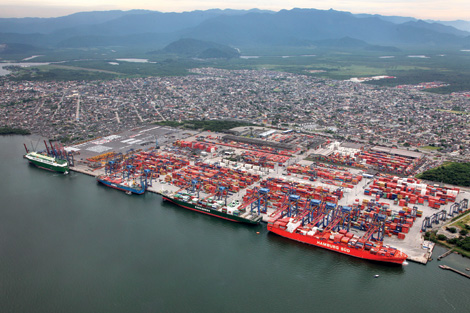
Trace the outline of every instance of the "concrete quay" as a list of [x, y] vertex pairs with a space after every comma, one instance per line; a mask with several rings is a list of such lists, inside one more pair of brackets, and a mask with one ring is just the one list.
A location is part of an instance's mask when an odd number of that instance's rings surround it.
[[[130, 153], [151, 148], [151, 144], [157, 137], [161, 147], [160, 151], [170, 154], [174, 152], [173, 142], [178, 139], [195, 140], [202, 134], [216, 136], [217, 134], [211, 133], [181, 130], [158, 126], [151, 126], [144, 128], [131, 130], [73, 146], [80, 154], [76, 155], [75, 166], [70, 170], [95, 177], [104, 173], [104, 168], [93, 169], [89, 167], [89, 163], [85, 160], [105, 152]], [[196, 159], [210, 164], [219, 163], [233, 169], [245, 169], [259, 174], [261, 179], [272, 178], [280, 178], [286, 181], [297, 182], [324, 187], [334, 190], [339, 187], [330, 184], [332, 182], [318, 177], [315, 181], [306, 180], [303, 175], [291, 174], [287, 173], [285, 167], [290, 164], [299, 163], [305, 166], [309, 166], [313, 163], [306, 159], [308, 152], [293, 155], [285, 166], [278, 166], [273, 169], [263, 168], [254, 169], [241, 162], [228, 162], [224, 157], [223, 153], [213, 153], [205, 156], [199, 155], [195, 156], [191, 155], [190, 164], [194, 165]], [[421, 225], [425, 217], [430, 216], [439, 211], [424, 205], [417, 205], [418, 209], [423, 211], [423, 216], [415, 221], [404, 239], [399, 239], [394, 236], [384, 237], [384, 244], [398, 249], [407, 254], [409, 261], [425, 264], [431, 259], [434, 243], [425, 241], [421, 229]], [[375, 196], [364, 195], [364, 191], [373, 180], [365, 177], [351, 189], [345, 187], [343, 199], [339, 200], [338, 205], [349, 206], [356, 202], [362, 203], [363, 200], [375, 200]], [[148, 191], [159, 195], [175, 192], [181, 188], [164, 181], [163, 176], [153, 180], [151, 186], [148, 187]], [[392, 212], [396, 213], [403, 208], [394, 204], [392, 200], [380, 198], [379, 202], [388, 204]], [[230, 196], [226, 201], [241, 200], [245, 194], [246, 190], [242, 190]], [[363, 170], [351, 168], [341, 168], [355, 175], [361, 175]], [[276, 210], [269, 207], [267, 214], [262, 214], [262, 221], [267, 222], [268, 216]], [[458, 203], [464, 198], [468, 198], [468, 194], [465, 190], [457, 198]], [[241, 154], [244, 150], [241, 148], [233, 148], [235, 155]], [[364, 232], [354, 229], [350, 230], [358, 236], [362, 236]], [[451, 202], [439, 209], [449, 211]], [[249, 188], [259, 187], [259, 182], [250, 186]]]
[[[408, 255], [407, 260], [422, 264], [427, 264], [431, 257], [434, 246], [434, 243], [424, 240], [423, 236], [420, 230], [420, 224], [422, 218], [416, 220], [415, 225], [411, 228], [404, 241], [394, 237], [386, 237], [383, 242], [387, 245], [398, 248]], [[180, 189], [180, 188], [164, 182], [157, 179], [152, 182], [152, 186], [148, 187], [146, 191], [161, 195], [165, 193], [173, 193]], [[85, 165], [77, 165], [70, 170], [94, 177], [104, 174], [104, 170], [102, 169], [94, 170]], [[354, 194], [354, 198], [364, 199], [365, 198], [372, 198], [359, 193], [368, 182], [364, 179], [355, 189], [359, 190]], [[270, 214], [274, 213], [275, 209], [268, 209], [268, 214], [262, 214], [262, 221], [267, 222]], [[340, 204], [346, 205], [347, 203], [351, 204], [350, 198], [350, 194], [341, 199]], [[266, 175], [266, 177], [281, 177], [286, 178], [284, 175], [280, 175], [272, 172]], [[302, 181], [297, 176], [286, 176], [293, 181]], [[242, 194], [235, 194], [227, 201], [231, 201], [236, 198], [241, 198]], [[360, 231], [353, 229], [352, 231], [358, 235], [363, 235]], [[391, 203], [391, 207], [393, 207], [393, 203]], [[256, 188], [256, 185], [251, 186]]]

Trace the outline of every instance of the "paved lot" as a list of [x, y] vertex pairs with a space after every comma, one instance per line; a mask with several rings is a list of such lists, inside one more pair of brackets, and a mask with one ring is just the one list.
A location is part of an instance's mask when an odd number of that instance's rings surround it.
[[195, 133], [191, 131], [184, 131], [161, 126], [150, 126], [146, 127], [125, 131], [96, 139], [79, 144], [73, 145], [66, 148], [68, 150], [77, 151], [80, 153], [77, 159], [82, 160], [104, 153], [110, 152], [121, 153], [126, 153], [131, 150], [146, 150], [150, 148], [154, 148], [157, 140], [159, 145], [164, 145], [177, 139], [184, 138]]

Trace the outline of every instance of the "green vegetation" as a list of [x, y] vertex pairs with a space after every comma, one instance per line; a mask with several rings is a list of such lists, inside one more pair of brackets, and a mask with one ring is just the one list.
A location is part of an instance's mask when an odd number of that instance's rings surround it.
[[453, 239], [448, 238], [444, 235], [436, 235], [436, 231], [431, 232], [427, 231], [424, 236], [424, 239], [440, 244], [450, 249], [452, 249], [462, 255], [470, 258], [470, 237], [464, 237], [460, 236], [459, 238], [451, 238]]
[[455, 227], [448, 227], [447, 230], [451, 233], [456, 233], [457, 231]]
[[461, 163], [451, 162], [449, 163], [427, 171], [416, 176], [418, 178], [433, 181], [456, 185], [459, 186], [470, 186], [470, 163]]
[[[413, 52], [391, 54], [392, 58], [379, 58], [384, 55], [376, 52], [357, 52], [349, 53], [330, 51], [304, 50], [305, 55], [302, 56], [300, 51], [287, 50], [286, 54], [291, 53], [289, 57], [285, 58], [277, 56], [262, 56], [250, 59], [235, 59], [224, 62], [217, 62], [212, 66], [230, 69], [266, 69], [331, 79], [344, 80], [354, 77], [365, 77], [383, 75], [396, 77], [397, 78], [369, 81], [368, 84], [391, 87], [404, 84], [417, 84], [422, 82], [441, 81], [450, 85], [446, 87], [425, 90], [430, 92], [443, 93], [449, 93], [459, 91], [470, 91], [470, 69], [461, 65], [470, 62], [470, 56], [457, 53], [440, 57], [435, 56], [425, 59], [408, 58], [408, 53], [413, 55]], [[298, 52], [300, 55], [291, 55]], [[252, 51], [255, 56], [256, 51]]]
[[[81, 80], [107, 80], [119, 78], [145, 77], [154, 76], [181, 76], [190, 74], [187, 70], [198, 66], [200, 62], [185, 59], [167, 59], [154, 63], [141, 63], [110, 60], [99, 60], [83, 61], [65, 62], [59, 65], [49, 65], [34, 67], [22, 68], [11, 75], [11, 80], [17, 80], [46, 81], [53, 80], [58, 81]], [[111, 64], [118, 63], [118, 65]]]
[[470, 237], [466, 237], [457, 242], [457, 246], [465, 250], [466, 251], [470, 251]]
[[[470, 210], [467, 211], [452, 219], [453, 223], [452, 223], [445, 229], [453, 234], [459, 233], [460, 236], [457, 238], [448, 238], [443, 234], [437, 235], [435, 231], [431, 232], [429, 231], [424, 234], [424, 239], [440, 244], [453, 249], [462, 255], [470, 258], [470, 237], [466, 237], [469, 232], [470, 228], [467, 224], [470, 220]], [[460, 228], [459, 232], [456, 227]], [[455, 222], [455, 220], [459, 220]]]
[[184, 123], [176, 121], [160, 121], [160, 122], [153, 123], [155, 124], [164, 126], [175, 127], [181, 127], [185, 124]]
[[0, 127], [0, 135], [11, 135], [15, 134], [24, 135], [30, 135], [31, 133], [29, 130], [25, 129], [18, 128], [4, 127]]
[[[165, 59], [146, 63], [142, 63], [121, 61], [117, 61], [113, 59], [92, 61], [80, 61], [63, 63], [66, 65], [90, 69], [96, 69], [118, 73], [122, 76], [127, 77], [165, 76], [189, 75], [187, 69], [199, 66], [200, 62], [182, 58], [167, 58]], [[111, 63], [119, 63], [116, 65]]]
[[461, 229], [467, 229], [469, 226], [466, 224], [470, 223], [470, 210], [467, 211], [455, 217], [451, 220], [454, 223], [450, 224], [450, 227], [458, 227]]
[[424, 239], [427, 240], [434, 242], [437, 242], [436, 232], [427, 231], [424, 235]]
[[[277, 70], [312, 76], [341, 80], [356, 77], [364, 77], [381, 75], [392, 76], [397, 78], [365, 82], [372, 85], [385, 86], [391, 87], [406, 84], [417, 84], [422, 82], [441, 81], [450, 85], [446, 87], [424, 90], [436, 93], [449, 93], [459, 91], [470, 91], [470, 69], [462, 66], [470, 61], [470, 55], [457, 52], [449, 52], [443, 56], [438, 56], [436, 51], [409, 51], [386, 54], [392, 58], [381, 58], [385, 53], [358, 51], [351, 52], [331, 51], [322, 51], [312, 48], [310, 50], [306, 49], [297, 51], [288, 48], [284, 53], [291, 56], [284, 58], [277, 56], [267, 55], [267, 51], [247, 51], [243, 54], [258, 55], [262, 53], [266, 53], [258, 58], [233, 60], [220, 64], [220, 68], [237, 69], [245, 68]], [[430, 58], [408, 58], [409, 54], [428, 54]], [[270, 53], [283, 53], [277, 50]]]
[[433, 151], [434, 150], [439, 150], [443, 149], [441, 147], [431, 146], [422, 146], [424, 147], [420, 147], [420, 149], [425, 150]]
[[106, 80], [113, 79], [117, 78], [117, 75], [113, 73], [98, 71], [100, 70], [93, 70], [69, 67], [47, 66], [42, 67], [38, 67], [24, 68], [10, 76], [12, 80], [21, 81], [21, 80], [40, 81], [48, 81], [55, 80], [53, 81], [88, 80]]
[[[470, 68], [462, 65], [470, 63], [470, 54], [456, 51], [408, 51], [387, 53], [372, 51], [344, 51], [311, 47], [244, 48], [241, 54], [256, 56], [255, 58], [208, 59], [200, 60], [178, 56], [173, 53], [152, 53], [150, 49], [132, 49], [124, 47], [96, 49], [60, 49], [48, 52], [33, 60], [37, 62], [66, 61], [63, 63], [40, 67], [39, 69], [25, 68], [20, 70], [17, 79], [50, 80], [105, 79], [156, 76], [175, 76], [190, 75], [188, 69], [200, 67], [212, 67], [232, 70], [249, 69], [263, 69], [288, 72], [321, 78], [343, 80], [355, 77], [367, 77], [380, 75], [393, 76], [397, 78], [370, 81], [365, 83], [374, 85], [391, 87], [406, 84], [417, 84], [423, 82], [440, 81], [450, 86], [424, 90], [436, 93], [447, 93], [463, 91], [470, 91]], [[148, 59], [150, 63], [140, 63], [116, 61], [121, 58], [137, 58]], [[426, 54], [430, 58], [408, 58], [413, 54]], [[452, 112], [458, 114], [462, 113], [461, 108], [453, 108]], [[380, 58], [385, 55], [391, 58]], [[97, 69], [102, 72], [92, 72]]]
[[437, 111], [445, 112], [449, 113], [458, 114], [470, 114], [469, 112], [466, 112], [462, 110], [449, 110], [437, 109]]
[[425, 91], [441, 94], [445, 94], [462, 91], [470, 91], [470, 85], [468, 82], [470, 78], [470, 71], [455, 69], [450, 70], [449, 68], [432, 68], [426, 69], [414, 68], [416, 69], [404, 70], [388, 70], [386, 71], [388, 75], [397, 77], [394, 79], [386, 79], [378, 81], [371, 81], [365, 83], [381, 86], [393, 87], [399, 85], [413, 85], [425, 82], [437, 81], [449, 84], [448, 86], [430, 89], [425, 89]]
[[223, 120], [189, 120], [181, 122], [172, 121], [168, 121], [156, 122], [155, 124], [164, 126], [177, 127], [182, 127], [188, 129], [200, 129], [208, 131], [221, 132], [227, 131], [232, 128], [244, 126], [255, 126], [254, 124], [246, 122], [235, 121]]
[[205, 59], [219, 58], [223, 58], [227, 59], [232, 58], [238, 58], [240, 54], [237, 50], [228, 46], [219, 44], [217, 43], [187, 38], [183, 38], [185, 39], [180, 39], [171, 43], [163, 49], [159, 51], [150, 52], [150, 54], [156, 54], [167, 53], [179, 55], [189, 57]]
[[440, 233], [437, 237], [438, 240], [442, 241], [447, 239], [447, 237], [445, 235], [441, 234]]

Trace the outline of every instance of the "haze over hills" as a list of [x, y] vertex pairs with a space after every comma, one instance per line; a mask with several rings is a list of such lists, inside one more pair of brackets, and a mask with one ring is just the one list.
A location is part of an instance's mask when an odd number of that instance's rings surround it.
[[[0, 44], [22, 44], [42, 48], [71, 48], [113, 46], [138, 47], [154, 51], [182, 38], [191, 38], [235, 47], [270, 46], [324, 46], [337, 47], [339, 43], [349, 44], [350, 48], [359, 47], [364, 50], [365, 45], [386, 51], [404, 47], [447, 47], [466, 48], [470, 39], [470, 32], [450, 26], [451, 22], [444, 23], [424, 21], [406, 17], [388, 17], [364, 14], [356, 15], [346, 12], [331, 10], [302, 9], [282, 10], [278, 12], [257, 10], [213, 10], [176, 13], [166, 13], [142, 10], [118, 11], [84, 12], [56, 18], [0, 18]], [[455, 25], [465, 25], [465, 21], [455, 21]], [[352, 46], [351, 40], [357, 40]], [[352, 39], [344, 42], [344, 38]]]
[[199, 23], [209, 18], [221, 15], [239, 15], [251, 12], [270, 13], [274, 12], [255, 9], [249, 10], [214, 9], [202, 11], [198, 10], [189, 12], [175, 13], [165, 13], [156, 11], [144, 10], [136, 10], [122, 11], [118, 10], [82, 12], [55, 18], [0, 18], [0, 33], [21, 33], [23, 34], [36, 33], [48, 34], [59, 33], [67, 31], [85, 34], [92, 29], [99, 34], [107, 33], [112, 30], [116, 31], [133, 33], [142, 31], [144, 27], [168, 27], [173, 31], [195, 26]]
[[460, 30], [470, 32], [470, 21], [458, 20], [454, 21], [433, 21], [431, 22], [436, 22], [444, 25], [451, 26]]
[[[416, 22], [421, 20], [412, 17], [392, 16], [387, 16], [376, 14], [355, 14], [355, 16], [360, 18], [369, 17], [376, 17], [381, 19], [387, 21], [397, 24], [400, 24], [408, 22]], [[450, 21], [432, 20], [424, 20], [424, 22], [431, 23], [436, 23], [444, 25], [453, 27], [461, 31], [470, 32], [470, 21], [460, 20]]]

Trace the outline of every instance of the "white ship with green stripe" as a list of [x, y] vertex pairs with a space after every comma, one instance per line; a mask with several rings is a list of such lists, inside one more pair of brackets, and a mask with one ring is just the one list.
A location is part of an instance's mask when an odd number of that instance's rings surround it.
[[29, 162], [36, 166], [47, 170], [59, 172], [67, 174], [69, 170], [68, 162], [64, 160], [61, 160], [35, 152], [30, 152], [24, 156]]

